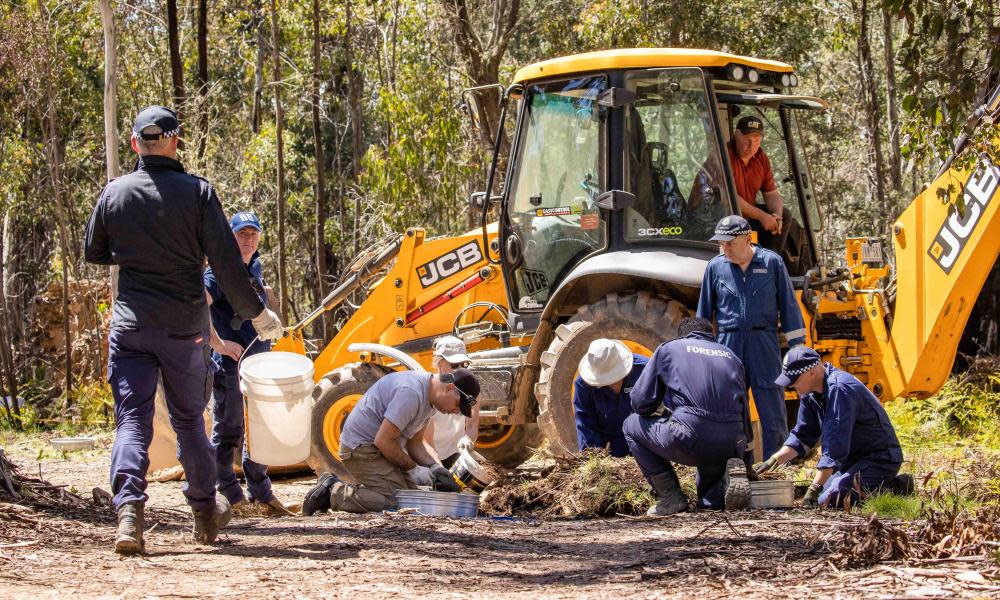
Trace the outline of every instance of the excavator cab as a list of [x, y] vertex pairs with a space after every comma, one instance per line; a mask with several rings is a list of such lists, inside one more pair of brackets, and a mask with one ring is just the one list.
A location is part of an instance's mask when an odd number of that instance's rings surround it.
[[786, 209], [783, 233], [761, 241], [783, 256], [792, 275], [803, 275], [817, 260], [813, 234], [821, 225], [797, 122], [797, 112], [827, 107], [820, 99], [787, 94], [795, 77], [787, 65], [703, 51], [651, 50], [592, 53], [529, 66], [519, 72], [506, 97], [516, 103], [516, 122], [506, 178], [497, 199], [501, 201], [499, 255], [508, 283], [510, 307], [520, 314], [540, 313], [568, 274], [585, 259], [609, 251], [673, 248], [686, 255], [701, 256], [718, 249], [707, 241], [718, 219], [739, 211], [728, 150], [736, 120], [745, 115], [756, 115], [766, 124], [762, 148], [768, 155]]

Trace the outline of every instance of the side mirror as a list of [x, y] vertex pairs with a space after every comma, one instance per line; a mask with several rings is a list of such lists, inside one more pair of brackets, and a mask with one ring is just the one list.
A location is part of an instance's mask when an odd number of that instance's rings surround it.
[[486, 191], [478, 191], [470, 194], [468, 201], [470, 209], [474, 211], [481, 211], [484, 209], [486, 201]]
[[610, 190], [599, 195], [595, 202], [599, 208], [615, 211], [631, 207], [635, 204], [637, 199], [634, 194], [621, 190]]

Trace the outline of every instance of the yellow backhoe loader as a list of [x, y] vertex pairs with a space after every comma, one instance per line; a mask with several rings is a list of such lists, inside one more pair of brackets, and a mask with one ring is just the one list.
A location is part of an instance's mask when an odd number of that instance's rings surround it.
[[[500, 114], [486, 189], [470, 197], [470, 206], [481, 213], [482, 227], [455, 237], [430, 240], [417, 228], [374, 247], [356, 260], [347, 277], [312, 314], [291, 329], [275, 349], [305, 352], [304, 327], [361, 289], [368, 297], [316, 358], [311, 466], [316, 470], [340, 470], [335, 458], [344, 419], [364, 391], [388, 369], [429, 367], [432, 340], [450, 332], [468, 341], [474, 369], [483, 380], [481, 434], [476, 446], [494, 461], [516, 466], [544, 439], [556, 455], [578, 451], [571, 390], [578, 363], [591, 341], [599, 337], [620, 338], [644, 354], [677, 335], [678, 322], [695, 309], [705, 266], [719, 248], [706, 241], [719, 218], [739, 211], [726, 147], [738, 118], [753, 114], [764, 122], [763, 142], [788, 213], [778, 247], [797, 288], [808, 329], [808, 341], [830, 362], [855, 374], [881, 399], [934, 394], [946, 379], [971, 308], [1000, 250], [995, 153], [980, 151], [984, 136], [991, 148], [997, 139], [998, 91], [970, 118], [967, 134], [956, 145], [956, 156], [892, 226], [893, 258], [887, 260], [875, 239], [848, 239], [845, 268], [821, 266], [814, 237], [821, 223], [797, 120], [804, 111], [826, 110], [825, 101], [796, 93], [797, 76], [788, 64], [705, 50], [677, 49], [632, 49], [586, 53], [522, 67], [509, 86], [493, 88]], [[503, 140], [508, 112], [514, 112], [511, 142]], [[474, 88], [465, 95], [470, 104], [484, 97]]]

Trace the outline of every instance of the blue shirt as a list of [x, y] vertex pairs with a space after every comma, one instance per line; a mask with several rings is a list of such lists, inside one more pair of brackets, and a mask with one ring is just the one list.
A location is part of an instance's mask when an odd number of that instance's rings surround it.
[[778, 254], [755, 245], [753, 257], [745, 270], [722, 255], [714, 257], [706, 266], [696, 316], [717, 322], [718, 333], [761, 331], [773, 332], [777, 330], [780, 315], [780, 327], [792, 347], [804, 343], [805, 331], [803, 319], [786, 267]]
[[649, 360], [644, 356], [633, 354], [633, 363], [631, 371], [624, 379], [621, 391], [616, 394], [608, 385], [598, 388], [588, 385], [579, 375], [574, 382], [574, 409], [580, 450], [587, 448], [602, 448], [609, 447], [609, 453], [616, 457], [629, 456], [630, 452], [623, 433], [623, 422], [632, 412], [629, 394]]
[[716, 341], [711, 334], [694, 332], [687, 336], [666, 342], [656, 349], [647, 367], [631, 391], [631, 403], [635, 412], [644, 416], [653, 416], [666, 411], [675, 412], [679, 410], [716, 423], [742, 423], [745, 431], [749, 431], [749, 416], [743, 365], [733, 351]]
[[800, 401], [797, 422], [784, 445], [794, 448], [799, 456], [803, 456], [818, 442], [822, 441], [822, 454], [817, 465], [820, 469], [831, 468], [841, 471], [860, 459], [865, 459], [884, 462], [902, 462], [903, 456], [893, 427], [883, 406], [867, 387], [852, 375], [838, 369], [827, 363], [825, 369], [823, 392], [804, 395]]
[[[257, 333], [250, 320], [243, 320], [242, 316], [238, 317], [219, 284], [211, 267], [204, 271], [204, 285], [212, 299], [210, 314], [213, 326], [221, 339], [235, 342], [246, 348], [253, 342], [253, 346], [244, 356], [248, 356], [270, 350], [270, 342], [259, 340], [254, 344]], [[255, 252], [245, 267], [246, 275], [261, 302], [266, 306], [267, 300], [259, 253]], [[235, 372], [236, 363], [231, 358], [221, 356], [217, 353], [213, 353], [213, 357], [226, 372]], [[240, 321], [238, 328], [233, 327], [235, 318]]]

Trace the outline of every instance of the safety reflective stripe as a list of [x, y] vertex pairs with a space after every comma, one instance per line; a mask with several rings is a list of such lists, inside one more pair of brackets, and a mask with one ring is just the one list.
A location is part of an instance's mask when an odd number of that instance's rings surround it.
[[785, 332], [786, 338], [794, 339], [795, 338], [804, 337], [806, 333], [806, 328], [801, 328], [791, 331]]

